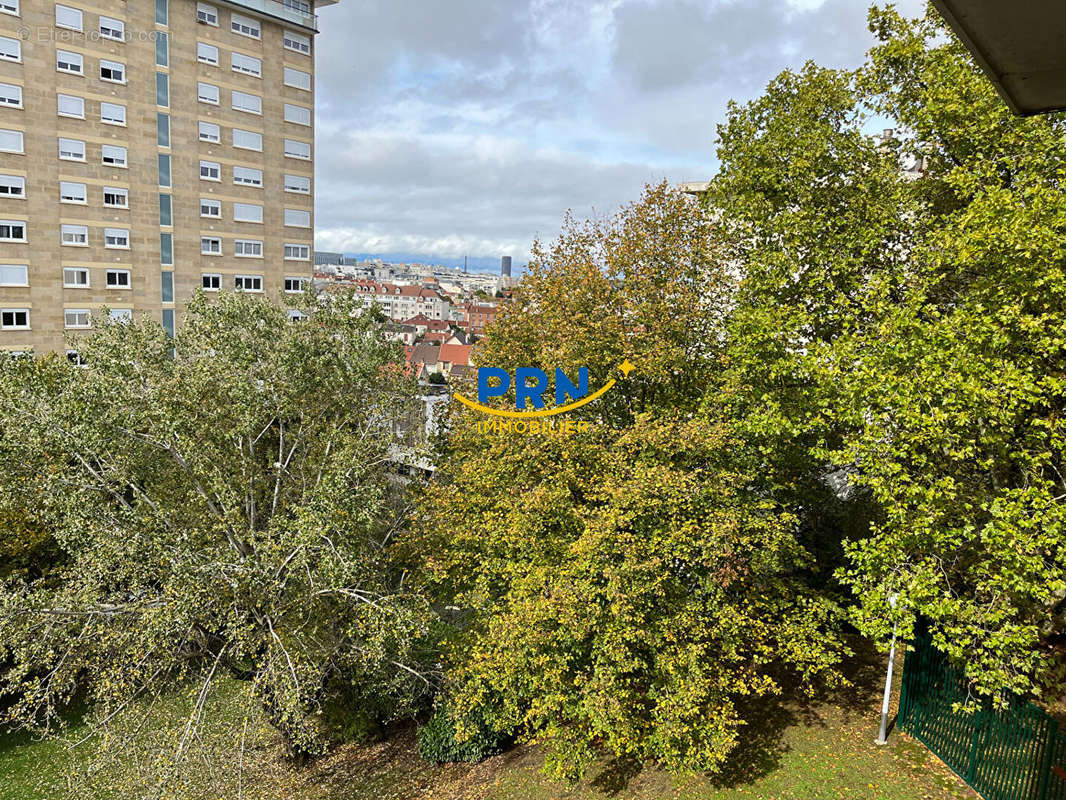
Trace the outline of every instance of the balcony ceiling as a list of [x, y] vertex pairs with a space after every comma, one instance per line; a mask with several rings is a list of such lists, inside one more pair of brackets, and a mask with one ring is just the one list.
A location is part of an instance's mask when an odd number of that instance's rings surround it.
[[1066, 3], [1061, 0], [933, 0], [935, 5], [968, 48], [1013, 111], [1021, 115], [1031, 115], [1066, 109]]

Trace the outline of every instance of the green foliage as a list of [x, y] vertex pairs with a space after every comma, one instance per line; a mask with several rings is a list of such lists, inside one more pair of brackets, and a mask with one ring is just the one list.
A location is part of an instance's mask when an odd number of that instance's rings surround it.
[[452, 710], [446, 705], [438, 708], [424, 726], [418, 729], [418, 753], [422, 759], [431, 763], [476, 762], [502, 752], [512, 739], [510, 734], [493, 729], [490, 725], [476, 710], [459, 725], [455, 722]]
[[77, 341], [88, 366], [79, 370], [62, 359], [8, 360], [0, 364], [0, 478], [4, 496], [30, 480], [36, 491], [23, 495], [27, 513], [52, 532], [69, 563], [62, 582], [7, 586], [0, 594], [0, 656], [7, 665], [0, 690], [20, 698], [7, 714], [12, 723], [49, 728], [76, 693], [102, 721], [135, 700], [195, 686], [188, 722], [169, 755], [176, 766], [188, 756], [216, 680], [227, 674], [243, 681], [295, 755], [320, 751], [326, 742], [320, 710], [339, 691], [352, 701], [353, 711], [386, 709], [394, 717], [413, 712], [432, 689], [435, 658], [424, 646], [432, 616], [423, 601], [403, 588], [402, 572], [393, 562], [389, 544], [405, 513], [406, 496], [387, 471], [387, 451], [409, 407], [414, 385], [403, 375], [397, 347], [382, 340], [369, 317], [357, 316], [350, 301], [339, 298], [324, 306], [305, 299], [310, 321], [292, 325], [282, 308], [248, 295], [226, 294], [213, 301], [195, 298], [175, 341], [154, 321], [113, 325], [100, 316], [91, 335]]
[[[923, 20], [905, 21], [895, 11], [874, 9], [869, 20], [879, 43], [855, 74], [808, 66], [800, 73], [783, 73], [757, 101], [733, 109], [720, 132], [722, 171], [713, 183], [710, 201], [722, 215], [731, 258], [745, 276], [730, 327], [729, 383], [749, 441], [762, 442], [766, 489], [804, 513], [813, 531], [833, 519], [818, 521], [827, 483], [836, 499], [859, 503], [870, 529], [839, 530], [835, 540], [848, 539], [847, 560], [837, 575], [859, 598], [855, 621], [871, 636], [883, 638], [897, 620], [906, 636], [918, 615], [931, 619], [937, 645], [957, 660], [979, 691], [1038, 691], [1063, 686], [1063, 662], [1055, 650], [1065, 634], [1064, 435], [1066, 242], [1066, 127], [1062, 115], [1028, 119], [1013, 118], [959, 42], [931, 9]], [[875, 115], [900, 126], [894, 141], [876, 142], [866, 136]], [[909, 154], [925, 160], [920, 177], [902, 175], [898, 158]], [[894, 614], [885, 601], [892, 592], [902, 599]]]
[[[515, 436], [478, 433], [469, 414], [454, 419], [450, 441], [421, 506], [426, 521], [413, 545], [422, 556], [439, 601], [458, 604], [464, 624], [453, 642], [450, 702], [459, 719], [476, 711], [494, 728], [552, 744], [552, 771], [571, 778], [582, 774], [600, 748], [616, 756], [658, 761], [674, 772], [717, 770], [743, 735], [745, 699], [775, 695], [794, 676], [809, 687], [820, 677], [834, 678], [841, 653], [835, 603], [807, 587], [811, 557], [797, 539], [797, 517], [753, 489], [759, 454], [734, 436], [717, 403], [722, 357], [722, 323], [734, 285], [715, 250], [711, 218], [691, 199], [659, 185], [612, 220], [568, 224], [558, 241], [539, 248], [514, 305], [502, 314], [477, 355], [481, 365], [590, 368], [592, 388], [615, 376], [620, 382], [599, 401], [574, 413], [592, 424], [588, 433]], [[627, 356], [638, 368], [626, 379], [615, 368]]]

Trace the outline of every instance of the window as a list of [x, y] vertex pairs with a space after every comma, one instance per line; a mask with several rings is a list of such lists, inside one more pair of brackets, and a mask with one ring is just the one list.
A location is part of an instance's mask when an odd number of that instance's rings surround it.
[[117, 187], [109, 187], [105, 186], [103, 189], [103, 205], [107, 207], [120, 208], [129, 208], [128, 195], [128, 189]]
[[125, 229], [109, 228], [105, 228], [105, 247], [111, 249], [129, 249], [130, 245], [129, 238], [129, 230]]
[[306, 160], [310, 160], [311, 156], [311, 146], [309, 143], [286, 139], [284, 141], [284, 156]]
[[101, 104], [101, 122], [105, 123], [125, 126], [126, 122], [126, 109], [125, 105], [103, 102]]
[[169, 38], [166, 33], [157, 31], [155, 41], [156, 66], [160, 66], [167, 67], [169, 63]]
[[233, 174], [233, 180], [234, 184], [249, 185], [259, 187], [263, 186], [263, 175], [262, 170], [252, 168], [235, 166]]
[[174, 303], [174, 275], [173, 271], [161, 271], [161, 301], [165, 303]]
[[307, 55], [310, 55], [311, 49], [311, 41], [309, 37], [285, 30], [283, 36], [283, 44], [286, 49]]
[[79, 75], [84, 75], [84, 60], [82, 54], [61, 50], [57, 50], [56, 61], [56, 69], [59, 71]]
[[25, 178], [20, 176], [4, 175], [0, 175], [0, 197], [25, 198]]
[[81, 10], [58, 4], [57, 3], [55, 12], [56, 16], [56, 26], [79, 31], [83, 31], [83, 23]]
[[206, 291], [216, 292], [220, 290], [221, 282], [221, 274], [202, 273], [202, 288]]
[[217, 9], [213, 6], [203, 3], [197, 3], [197, 21], [206, 24], [217, 27], [219, 23]]
[[21, 62], [21, 43], [19, 39], [0, 36], [0, 59], [17, 62]]
[[203, 63], [218, 66], [219, 62], [219, 52], [218, 47], [200, 42], [197, 45], [197, 60]]
[[121, 41], [125, 40], [125, 25], [123, 21], [103, 16], [99, 16], [99, 34], [103, 38]]
[[78, 351], [73, 349], [66, 349], [66, 356], [69, 363], [77, 367], [85, 367], [88, 362], [82, 357], [80, 355]]
[[285, 121], [297, 124], [310, 126], [311, 122], [311, 112], [309, 108], [294, 105], [286, 103], [284, 106], [284, 117]]
[[129, 289], [131, 286], [131, 271], [124, 269], [108, 269], [106, 275], [106, 284], [108, 288], [115, 289]]
[[88, 246], [88, 230], [87, 226], [81, 225], [71, 225], [65, 224], [61, 226], [61, 244], [65, 246]]
[[234, 221], [259, 223], [263, 222], [263, 205], [241, 203], [233, 203], [233, 213]]
[[126, 83], [126, 67], [124, 63], [102, 59], [100, 61], [100, 79], [106, 81], [120, 83]]
[[240, 257], [249, 257], [262, 258], [263, 252], [263, 242], [258, 240], [252, 240], [236, 239], [235, 244], [234, 255]]
[[157, 144], [161, 147], [170, 147], [170, 119], [169, 114], [161, 112], [157, 112]]
[[64, 324], [66, 328], [89, 328], [91, 325], [91, 313], [89, 309], [64, 309]]
[[171, 160], [170, 155], [160, 153], [157, 157], [158, 185], [162, 187], [171, 187]]
[[57, 111], [60, 116], [85, 119], [84, 104], [85, 102], [83, 98], [64, 94], [57, 94]]
[[220, 142], [220, 125], [202, 121], [199, 124], [199, 140], [216, 143]]
[[110, 309], [109, 314], [109, 318], [111, 322], [118, 322], [123, 323], [132, 321], [132, 309]]
[[162, 265], [173, 265], [173, 233], [160, 233], [160, 259]]
[[284, 256], [285, 260], [300, 260], [305, 261], [310, 259], [310, 246], [299, 244], [284, 244]]
[[26, 222], [14, 220], [0, 220], [0, 241], [17, 242], [22, 242], [26, 241]]
[[260, 96], [233, 90], [232, 93], [232, 107], [237, 110], [249, 113], [262, 114], [262, 99]]
[[64, 203], [70, 203], [85, 204], [87, 201], [87, 193], [86, 184], [82, 183], [60, 181], [60, 200]]
[[302, 293], [305, 289], [309, 279], [304, 277], [286, 277], [284, 280], [284, 291], [287, 293]]
[[160, 226], [173, 226], [172, 195], [168, 194], [159, 194], [159, 222]]
[[9, 330], [26, 330], [30, 328], [29, 313], [28, 309], [5, 309], [0, 310], [0, 329]]
[[285, 174], [284, 179], [284, 190], [288, 192], [303, 194], [309, 194], [311, 189], [311, 179], [308, 177]]
[[232, 132], [233, 142], [233, 146], [237, 148], [262, 151], [262, 135], [254, 132], [234, 128]]
[[201, 253], [205, 255], [222, 255], [222, 245], [221, 238], [217, 237], [201, 237]]
[[234, 286], [236, 290], [247, 291], [262, 291], [262, 277], [251, 275], [236, 275], [234, 278]]
[[19, 0], [0, 0], [0, 12], [6, 13], [17, 16], [19, 15]]
[[198, 82], [198, 101], [217, 105], [219, 102], [219, 87], [208, 83]]
[[0, 152], [19, 153], [23, 153], [23, 133], [19, 131], [0, 129]]
[[284, 223], [286, 226], [301, 227], [310, 227], [310, 212], [305, 210], [291, 209], [286, 208], [284, 212]]
[[122, 146], [110, 145], [105, 145], [102, 145], [102, 163], [109, 166], [123, 167], [127, 167], [127, 152], [126, 147]]
[[89, 272], [88, 268], [74, 267], [68, 267], [63, 269], [63, 284], [65, 288], [89, 288]]
[[200, 216], [210, 218], [221, 218], [221, 202], [217, 200], [206, 198], [201, 198], [200, 203]]
[[24, 265], [14, 265], [0, 264], [0, 286], [9, 287], [25, 287], [29, 285], [28, 278], [28, 266]]
[[220, 163], [205, 161], [200, 161], [200, 176], [202, 180], [220, 181]]
[[168, 25], [168, 0], [156, 0], [155, 7], [155, 22], [161, 25]]
[[259, 21], [236, 14], [231, 14], [231, 31], [252, 38], [259, 39], [261, 35]]
[[236, 52], [231, 52], [231, 66], [232, 70], [243, 73], [252, 75], [257, 77], [261, 77], [261, 63], [260, 59], [244, 55]]
[[16, 108], [22, 108], [23, 91], [21, 86], [3, 83], [0, 83], [0, 106], [4, 106]]
[[156, 102], [158, 106], [169, 107], [169, 75], [161, 72], [156, 72], [156, 89], [157, 97]]
[[58, 145], [59, 157], [61, 160], [86, 161], [85, 141], [65, 138], [58, 138]]
[[311, 4], [305, 0], [283, 0], [283, 5], [288, 8], [294, 9], [305, 14], [311, 14]]
[[312, 78], [310, 73], [288, 67], [284, 67], [284, 81], [285, 85], [301, 89], [310, 91]]

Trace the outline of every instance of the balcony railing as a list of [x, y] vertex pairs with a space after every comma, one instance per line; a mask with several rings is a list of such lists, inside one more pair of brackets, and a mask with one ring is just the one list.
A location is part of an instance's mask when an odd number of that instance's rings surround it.
[[295, 0], [286, 0], [282, 3], [277, 0], [226, 0], [229, 4], [245, 8], [268, 16], [287, 21], [291, 23], [317, 32], [317, 15], [303, 10], [300, 3]]

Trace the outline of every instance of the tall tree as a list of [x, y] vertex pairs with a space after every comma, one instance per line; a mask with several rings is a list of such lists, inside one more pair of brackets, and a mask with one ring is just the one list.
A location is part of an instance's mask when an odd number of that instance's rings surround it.
[[196, 297], [175, 340], [150, 320], [121, 325], [96, 317], [94, 333], [77, 341], [87, 366], [78, 369], [61, 358], [6, 360], [0, 366], [0, 494], [17, 499], [52, 532], [68, 561], [62, 581], [9, 583], [0, 594], [0, 688], [17, 702], [8, 710], [9, 722], [48, 727], [75, 696], [89, 704], [96, 721], [105, 721], [140, 697], [153, 697], [196, 681], [201, 690], [175, 755], [186, 756], [215, 681], [225, 675], [252, 682], [259, 702], [294, 754], [316, 752], [324, 743], [320, 710], [332, 698], [343, 697], [353, 708], [385, 718], [405, 713], [427, 692], [433, 675], [431, 655], [423, 650], [431, 618], [423, 602], [406, 590], [390, 555], [391, 541], [406, 512], [405, 494], [388, 473], [388, 450], [411, 405], [412, 387], [401, 371], [398, 351], [377, 334], [374, 320], [340, 297], [325, 305], [307, 300], [308, 321], [291, 324], [283, 308], [249, 295], [226, 294], [213, 301]]

